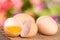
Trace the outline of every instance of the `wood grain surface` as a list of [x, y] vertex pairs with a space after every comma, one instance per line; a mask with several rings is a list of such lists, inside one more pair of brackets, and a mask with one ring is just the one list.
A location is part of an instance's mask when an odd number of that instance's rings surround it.
[[21, 38], [21, 37], [9, 38], [12, 40], [60, 40], [60, 24], [58, 24], [58, 30], [57, 34], [56, 34], [52, 36], [48, 36], [37, 33], [38, 34], [34, 37], [30, 38]]
[[[51, 36], [43, 35], [39, 33], [37, 33], [37, 35], [31, 38], [27, 38], [17, 37], [13, 38], [5, 36], [3, 30], [2, 32], [2, 28], [0, 28], [0, 40], [60, 40], [60, 24], [58, 24], [58, 31], [55, 35]], [[2, 34], [1, 35], [1, 33], [2, 33]]]

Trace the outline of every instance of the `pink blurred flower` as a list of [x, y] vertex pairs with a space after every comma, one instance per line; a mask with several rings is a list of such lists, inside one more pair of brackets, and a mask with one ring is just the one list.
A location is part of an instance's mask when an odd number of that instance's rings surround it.
[[9, 10], [12, 6], [12, 4], [10, 0], [0, 0], [0, 4], [2, 5], [2, 8], [6, 9], [4, 10]]
[[12, 4], [13, 2], [13, 7], [16, 11], [17, 10], [21, 9], [23, 5], [23, 1], [21, 0], [11, 0]]
[[43, 1], [39, 0], [30, 0], [30, 3], [33, 5], [38, 5]]
[[7, 15], [7, 11], [3, 10], [0, 10], [0, 15], [4, 15], [3, 16]]
[[36, 10], [36, 12], [42, 11], [44, 8], [44, 4], [42, 3], [39, 5], [34, 7], [34, 10]]
[[53, 20], [57, 22], [58, 20], [59, 19], [55, 16], [51, 16]]
[[43, 2], [41, 1], [43, 0], [30, 0], [30, 2], [33, 6], [34, 10], [36, 13], [39, 12], [43, 10], [45, 6]]
[[1, 10], [2, 6], [0, 3], [0, 8]]

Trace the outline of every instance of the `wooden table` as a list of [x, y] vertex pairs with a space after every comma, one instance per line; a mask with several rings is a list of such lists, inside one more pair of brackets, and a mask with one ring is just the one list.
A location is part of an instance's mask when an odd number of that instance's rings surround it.
[[[38, 34], [34, 37], [30, 38], [25, 38], [17, 37], [13, 38], [9, 37], [10, 39], [11, 40], [60, 40], [60, 24], [58, 24], [58, 30], [57, 34], [56, 34], [52, 36], [48, 36], [37, 33]], [[7, 40], [7, 37], [1, 36], [1, 33], [5, 33], [1, 31], [1, 28], [0, 30], [0, 40]]]
[[9, 38], [12, 40], [60, 40], [60, 24], [58, 24], [58, 29], [59, 27], [57, 34], [53, 35], [54, 36], [49, 36], [43, 35], [38, 33], [35, 37], [29, 38], [21, 38], [21, 37]]

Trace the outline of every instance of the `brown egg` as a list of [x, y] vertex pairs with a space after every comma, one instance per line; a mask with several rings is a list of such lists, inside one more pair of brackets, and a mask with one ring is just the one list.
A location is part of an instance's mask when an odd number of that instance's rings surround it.
[[37, 28], [37, 24], [36, 26], [35, 21], [30, 15], [26, 14], [18, 14], [13, 17], [16, 21], [17, 19], [17, 21], [20, 25], [20, 21], [21, 22], [23, 26], [22, 31], [20, 35], [22, 36], [20, 37], [32, 37], [36, 35], [38, 30]]
[[57, 24], [51, 17], [47, 16], [42, 16], [38, 18], [36, 22], [36, 23], [38, 27], [39, 33], [41, 33], [47, 35], [52, 35], [56, 34], [57, 30], [58, 32], [58, 28]]

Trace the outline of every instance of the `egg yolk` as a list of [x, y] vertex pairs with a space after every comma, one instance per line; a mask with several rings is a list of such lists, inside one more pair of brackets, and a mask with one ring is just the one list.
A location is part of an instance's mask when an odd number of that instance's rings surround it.
[[8, 31], [14, 34], [20, 33], [22, 30], [22, 28], [20, 27], [10, 26], [6, 28]]

